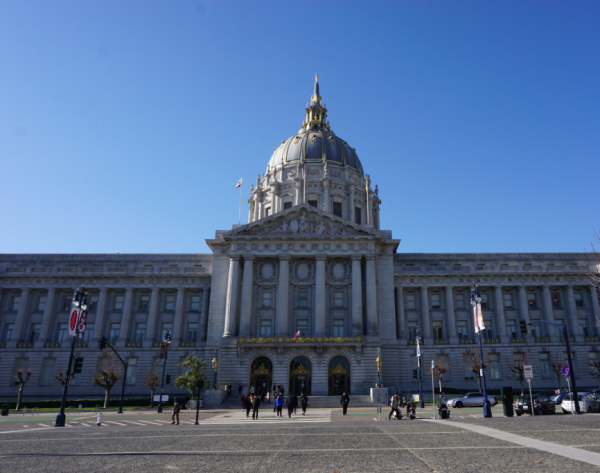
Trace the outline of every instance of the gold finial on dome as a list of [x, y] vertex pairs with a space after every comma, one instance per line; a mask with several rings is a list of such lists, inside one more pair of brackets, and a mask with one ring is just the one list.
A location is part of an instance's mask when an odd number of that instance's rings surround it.
[[315, 77], [315, 81], [318, 82], [318, 74], [316, 74]]

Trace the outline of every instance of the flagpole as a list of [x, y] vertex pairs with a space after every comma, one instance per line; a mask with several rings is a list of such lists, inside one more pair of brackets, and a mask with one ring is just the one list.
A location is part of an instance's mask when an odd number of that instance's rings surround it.
[[241, 207], [242, 199], [243, 181], [243, 174], [242, 176], [242, 183], [240, 187], [240, 195], [239, 206], [238, 225], [242, 224], [241, 223]]
[[366, 180], [365, 178], [366, 184], [366, 192], [367, 206], [366, 213], [367, 221], [367, 225], [370, 225], [370, 213], [369, 194], [369, 187], [368, 174]]
[[303, 176], [304, 185], [303, 194], [303, 200], [305, 204], [306, 202], [306, 165], [304, 165]]

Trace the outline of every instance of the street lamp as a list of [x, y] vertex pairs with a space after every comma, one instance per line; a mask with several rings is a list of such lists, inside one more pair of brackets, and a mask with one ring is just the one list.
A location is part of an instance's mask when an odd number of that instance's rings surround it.
[[214, 376], [214, 380], [213, 389], [217, 389], [217, 376], [218, 366], [217, 353], [215, 350], [215, 357], [212, 361], [212, 366], [215, 373]]
[[375, 359], [378, 373], [378, 383], [376, 386], [376, 388], [380, 388], [382, 387], [381, 378], [381, 364], [380, 349], [378, 349], [378, 354], [379, 356]]
[[482, 347], [481, 331], [485, 329], [481, 317], [481, 298], [477, 285], [473, 284], [471, 291], [471, 305], [473, 306], [475, 330], [478, 334], [480, 357], [480, 376], [482, 380], [483, 396], [484, 396], [483, 407], [483, 414], [484, 418], [492, 418], [491, 405], [487, 395], [485, 376], [485, 371]]
[[157, 413], [161, 413], [163, 411], [162, 406], [164, 379], [166, 368], [166, 364], [169, 346], [171, 342], [171, 335], [169, 331], [170, 330], [166, 330], [161, 348], [161, 357], [164, 359], [161, 379], [161, 383], [159, 403], [157, 409]]
[[415, 339], [417, 344], [417, 356], [418, 366], [419, 388], [419, 397], [420, 401], [419, 406], [422, 410], [425, 407], [424, 404], [422, 384], [422, 372], [421, 355], [420, 346], [421, 336], [419, 328], [416, 328], [416, 335]]

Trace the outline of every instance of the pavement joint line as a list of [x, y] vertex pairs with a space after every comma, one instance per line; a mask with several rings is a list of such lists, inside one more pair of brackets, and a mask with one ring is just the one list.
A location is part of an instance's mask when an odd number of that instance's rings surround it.
[[466, 424], [442, 420], [426, 420], [426, 422], [439, 423], [471, 431], [497, 439], [509, 442], [526, 447], [535, 449], [549, 453], [592, 464], [596, 466], [600, 466], [600, 454], [558, 444], [551, 442], [534, 439], [480, 425]]

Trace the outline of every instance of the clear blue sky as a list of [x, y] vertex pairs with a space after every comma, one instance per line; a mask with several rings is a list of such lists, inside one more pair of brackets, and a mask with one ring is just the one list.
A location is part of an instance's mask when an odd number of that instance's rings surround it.
[[[267, 2], [255, 1], [0, 1], [0, 252], [196, 253], [209, 251], [204, 240], [237, 222], [239, 194], [234, 185], [245, 174], [244, 201], [248, 198], [249, 184], [264, 170], [275, 147], [299, 129], [317, 72], [333, 131], [356, 148], [366, 170], [380, 189], [382, 226], [402, 240], [399, 252], [578, 252], [589, 247], [593, 227], [600, 227], [598, 184], [600, 165], [600, 3], [595, 1], [392, 1]], [[243, 205], [242, 222], [247, 220], [247, 205]]]

